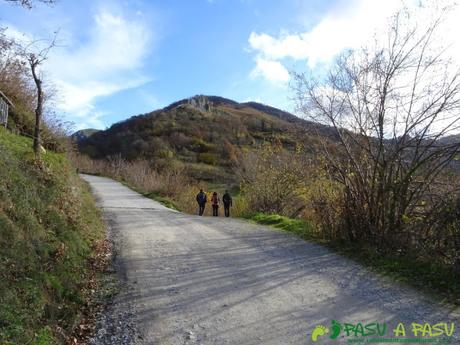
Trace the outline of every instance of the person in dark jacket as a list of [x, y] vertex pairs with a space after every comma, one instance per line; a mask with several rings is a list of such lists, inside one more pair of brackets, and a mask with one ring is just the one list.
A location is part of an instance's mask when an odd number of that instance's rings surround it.
[[213, 216], [218, 216], [218, 212], [219, 208], [220, 200], [216, 192], [214, 192], [212, 197], [211, 200], [213, 211]]
[[230, 208], [232, 205], [232, 199], [227, 189], [224, 194], [222, 199], [224, 206], [225, 217], [229, 217], [230, 215]]
[[197, 195], [196, 198], [199, 208], [199, 216], [202, 216], [204, 212], [205, 208], [205, 205], [207, 201], [207, 196], [203, 191], [201, 188], [200, 191]]

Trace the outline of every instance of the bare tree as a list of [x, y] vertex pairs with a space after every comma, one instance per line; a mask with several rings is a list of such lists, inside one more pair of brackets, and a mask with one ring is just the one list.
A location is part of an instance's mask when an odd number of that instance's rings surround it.
[[34, 139], [33, 145], [34, 151], [36, 156], [39, 157], [40, 153], [40, 127], [43, 111], [43, 97], [44, 99], [43, 92], [42, 81], [38, 74], [37, 69], [40, 64], [42, 60], [34, 54], [30, 54], [28, 57], [28, 60], [36, 87], [37, 93], [37, 103], [35, 111], [35, 116]]
[[[440, 199], [440, 191], [453, 193], [457, 190], [455, 185], [441, 185], [441, 178], [452, 161], [459, 154], [460, 143], [440, 140], [443, 136], [458, 131], [460, 122], [460, 88], [459, 69], [447, 57], [446, 48], [439, 39], [439, 31], [448, 9], [443, 9], [425, 26], [413, 23], [411, 13], [405, 9], [394, 15], [385, 38], [376, 39], [374, 45], [346, 53], [339, 57], [327, 77], [321, 80], [314, 80], [304, 74], [295, 74], [295, 91], [300, 111], [308, 118], [333, 127], [337, 133], [339, 153], [329, 153], [328, 146], [324, 145], [324, 153], [327, 160], [327, 171], [343, 188], [341, 232], [349, 241], [366, 240], [381, 246], [386, 243], [387, 248], [404, 240], [409, 243], [407, 228], [409, 222], [414, 228], [418, 226], [429, 232], [432, 225], [428, 220], [430, 205], [432, 211]], [[431, 198], [436, 187], [438, 198]]]
[[[15, 71], [20, 73], [16, 73], [15, 79], [17, 88], [22, 91], [29, 89], [24, 81], [23, 75], [23, 71], [24, 62], [28, 65], [35, 85], [36, 91], [35, 121], [34, 132], [34, 141], [33, 146], [36, 157], [40, 159], [41, 141], [41, 124], [43, 115], [44, 101], [45, 97], [42, 78], [39, 72], [39, 66], [47, 59], [49, 51], [55, 46], [57, 32], [52, 41], [43, 48], [37, 48], [37, 46], [43, 46], [43, 40], [35, 41], [26, 46], [6, 37], [4, 33], [5, 29], [0, 27], [0, 46], [3, 50], [0, 54], [0, 59], [2, 70], [10, 72], [13, 70], [12, 65], [15, 67]], [[30, 9], [38, 2], [50, 5], [55, 3], [57, 0], [4, 0]], [[8, 52], [13, 52], [13, 58], [4, 56]], [[9, 73], [6, 80], [1, 80], [3, 83], [8, 82], [12, 73]], [[3, 75], [7, 76], [7, 72]], [[17, 83], [18, 80], [22, 83]]]
[[43, 3], [49, 5], [56, 3], [56, 0], [5, 0], [5, 1], [22, 6], [29, 9], [33, 8], [34, 4], [38, 2], [41, 3]]
[[51, 41], [39, 40], [32, 42], [26, 46], [18, 45], [18, 49], [19, 53], [28, 64], [35, 86], [36, 94], [35, 117], [35, 122], [33, 140], [33, 146], [34, 152], [38, 160], [40, 158], [41, 144], [41, 126], [43, 115], [45, 97], [45, 93], [43, 85], [43, 79], [42, 75], [39, 71], [40, 67], [47, 58], [50, 51], [56, 44], [57, 32]]

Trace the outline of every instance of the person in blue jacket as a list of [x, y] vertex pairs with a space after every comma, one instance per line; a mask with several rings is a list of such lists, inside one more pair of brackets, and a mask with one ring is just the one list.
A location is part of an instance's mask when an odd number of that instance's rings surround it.
[[203, 189], [200, 189], [200, 192], [197, 194], [196, 199], [197, 202], [199, 207], [199, 216], [202, 216], [204, 212], [206, 203], [207, 201], [207, 197], [206, 193], [203, 192]]

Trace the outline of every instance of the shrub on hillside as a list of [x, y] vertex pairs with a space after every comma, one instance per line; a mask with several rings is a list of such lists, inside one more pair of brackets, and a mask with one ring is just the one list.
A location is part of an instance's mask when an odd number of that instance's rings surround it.
[[205, 152], [206, 153], [200, 153], [197, 155], [197, 159], [199, 163], [202, 163], [210, 165], [216, 165], [218, 161], [218, 157], [215, 155], [214, 154]]
[[250, 152], [242, 155], [241, 164], [238, 168], [238, 174], [242, 182], [242, 191], [248, 207], [248, 212], [261, 212], [269, 214], [276, 214], [285, 215], [291, 217], [296, 217], [300, 215], [307, 205], [304, 195], [309, 179], [309, 164], [301, 153], [294, 154], [283, 152], [282, 147], [278, 145], [271, 145], [267, 144], [258, 154]]

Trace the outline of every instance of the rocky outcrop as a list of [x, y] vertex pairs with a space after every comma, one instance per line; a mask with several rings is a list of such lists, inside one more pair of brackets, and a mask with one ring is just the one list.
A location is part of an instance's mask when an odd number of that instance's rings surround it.
[[202, 95], [198, 95], [188, 99], [187, 104], [188, 104], [193, 107], [204, 112], [209, 112], [212, 110], [213, 102], [206, 96]]

